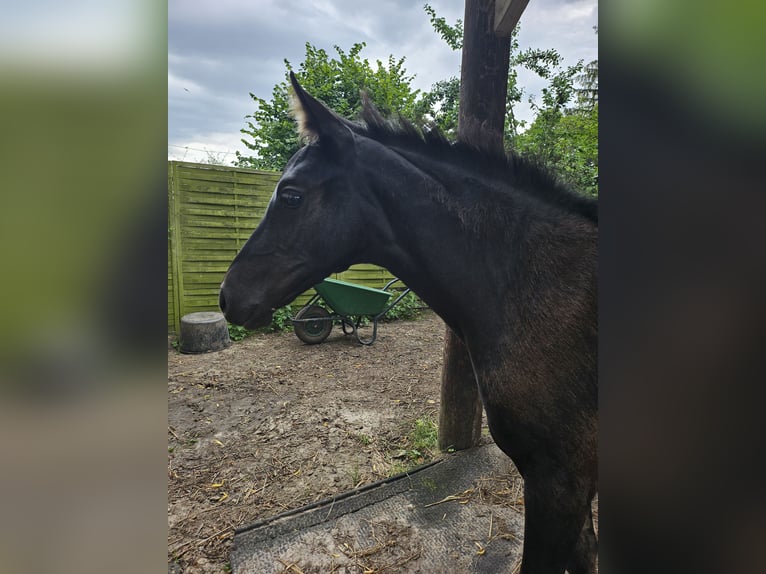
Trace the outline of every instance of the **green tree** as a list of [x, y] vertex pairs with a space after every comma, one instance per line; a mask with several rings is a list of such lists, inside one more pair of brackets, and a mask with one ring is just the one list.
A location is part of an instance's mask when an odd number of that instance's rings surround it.
[[548, 88], [542, 90], [541, 105], [532, 104], [536, 114], [535, 119], [526, 131], [518, 135], [515, 141], [515, 149], [521, 153], [531, 157], [555, 173], [562, 180], [578, 191], [596, 197], [598, 193], [598, 59], [576, 71], [570, 68], [554, 75]]
[[[578, 106], [581, 109], [593, 109], [598, 103], [598, 60], [594, 60], [584, 66], [581, 74], [577, 76], [576, 81], [579, 86], [576, 90]], [[598, 26], [593, 26], [594, 33], [598, 35]]]
[[[584, 74], [573, 79], [567, 75], [556, 77], [552, 83], [553, 89], [543, 89], [541, 106], [535, 106], [536, 116], [529, 128], [515, 138], [514, 147], [517, 152], [532, 158], [555, 173], [560, 179], [580, 192], [593, 196], [598, 196], [598, 111], [597, 84], [589, 83], [588, 75]], [[582, 85], [586, 83], [586, 88], [576, 88], [575, 83]], [[567, 106], [574, 99], [572, 95], [577, 95], [573, 106]]]
[[460, 82], [458, 77], [452, 77], [446, 80], [439, 81], [432, 85], [431, 90], [422, 94], [415, 107], [415, 116], [422, 121], [437, 126], [441, 132], [450, 138], [455, 139], [457, 134]]
[[[379, 59], [374, 68], [367, 59], [360, 55], [366, 43], [355, 43], [347, 53], [338, 46], [333, 46], [337, 56], [332, 57], [324, 50], [306, 43], [305, 59], [295, 72], [301, 84], [307, 91], [344, 117], [354, 118], [361, 108], [361, 90], [365, 90], [383, 115], [399, 115], [416, 121], [422, 119], [423, 107], [417, 105], [419, 91], [411, 87], [413, 76], [408, 76], [404, 66], [405, 58], [397, 59], [390, 55], [385, 66]], [[246, 116], [247, 124], [240, 132], [248, 137], [241, 140], [254, 154], [249, 156], [237, 152], [236, 166], [262, 169], [281, 170], [287, 161], [300, 147], [294, 123], [289, 112], [289, 87], [288, 72], [294, 69], [289, 61], [285, 60], [286, 69], [284, 81], [274, 86], [270, 101], [250, 93], [258, 108], [252, 115]]]
[[576, 90], [576, 96], [579, 108], [591, 109], [598, 104], [598, 60], [594, 60], [583, 67], [583, 72], [575, 79], [580, 86]]
[[[455, 138], [457, 134], [459, 103], [460, 81], [459, 77], [454, 76], [435, 83], [429, 92], [424, 93], [419, 102], [418, 112], [422, 119], [435, 125], [448, 137]], [[461, 19], [457, 19], [454, 25], [448, 24], [445, 18], [438, 16], [435, 11], [429, 4], [424, 4], [424, 10], [429, 16], [431, 24], [434, 29], [452, 50], [461, 50], [463, 42], [463, 25]]]
[[436, 31], [452, 50], [461, 50], [463, 43], [463, 24], [461, 19], [457, 19], [454, 25], [449, 25], [444, 17], [438, 17], [435, 11], [427, 2], [424, 6], [424, 10], [429, 16], [433, 28]]
[[598, 104], [589, 109], [570, 109], [563, 112], [552, 109], [541, 110], [529, 128], [517, 138], [517, 150], [522, 154], [533, 158], [539, 163], [550, 169], [563, 181], [582, 193], [596, 197], [598, 193]]

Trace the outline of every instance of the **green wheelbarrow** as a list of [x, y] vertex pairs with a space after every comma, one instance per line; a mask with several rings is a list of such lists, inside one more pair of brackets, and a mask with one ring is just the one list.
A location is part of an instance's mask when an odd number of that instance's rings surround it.
[[[323, 342], [330, 334], [333, 323], [339, 322], [345, 335], [353, 334], [362, 345], [371, 345], [376, 339], [378, 321], [402, 299], [411, 289], [405, 289], [389, 303], [394, 293], [388, 289], [400, 279], [394, 279], [386, 284], [382, 290], [333, 279], [326, 279], [313, 287], [316, 293], [300, 311], [291, 319], [296, 336], [302, 341], [308, 344], [317, 344]], [[368, 339], [361, 336], [358, 329], [366, 318], [372, 322], [372, 336]], [[320, 299], [324, 302], [324, 306], [317, 305]]]

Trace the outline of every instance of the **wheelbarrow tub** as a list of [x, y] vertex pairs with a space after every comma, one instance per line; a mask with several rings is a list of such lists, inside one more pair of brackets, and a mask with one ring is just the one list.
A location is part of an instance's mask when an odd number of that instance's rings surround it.
[[388, 291], [381, 290], [333, 279], [326, 279], [314, 287], [324, 300], [336, 314], [345, 316], [366, 315], [377, 315], [384, 310], [392, 293]]

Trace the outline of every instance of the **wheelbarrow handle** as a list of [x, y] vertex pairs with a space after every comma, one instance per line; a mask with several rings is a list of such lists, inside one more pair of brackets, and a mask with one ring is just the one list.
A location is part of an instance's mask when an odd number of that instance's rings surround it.
[[412, 289], [408, 288], [403, 291], [383, 310], [374, 317], [375, 324], [381, 318], [385, 316], [391, 309], [401, 301]]
[[396, 278], [394, 278], [385, 285], [382, 290], [387, 291], [391, 285], [392, 285], [395, 283], [400, 281], [400, 279]]

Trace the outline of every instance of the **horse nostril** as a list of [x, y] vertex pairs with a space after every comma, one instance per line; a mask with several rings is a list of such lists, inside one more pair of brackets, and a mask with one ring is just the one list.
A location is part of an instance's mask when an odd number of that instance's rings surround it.
[[225, 315], [226, 312], [226, 301], [223, 292], [222, 288], [219, 294], [219, 306], [221, 310]]

